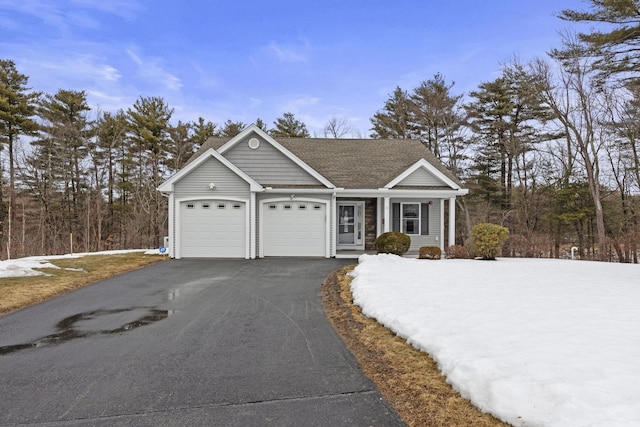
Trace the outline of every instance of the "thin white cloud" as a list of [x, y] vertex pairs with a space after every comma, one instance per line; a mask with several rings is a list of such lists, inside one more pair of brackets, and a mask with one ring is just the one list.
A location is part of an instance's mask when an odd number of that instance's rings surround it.
[[38, 55], [30, 54], [31, 59], [25, 61], [28, 67], [41, 70], [37, 75], [46, 75], [50, 80], [57, 81], [75, 81], [82, 84], [89, 83], [100, 86], [106, 83], [112, 83], [117, 82], [121, 79], [121, 74], [115, 67], [104, 63], [102, 59], [91, 55], [65, 55], [61, 57], [55, 55], [42, 53]]
[[95, 12], [112, 14], [127, 19], [131, 19], [142, 9], [135, 0], [74, 0], [69, 3], [60, 1], [34, 0], [0, 0], [0, 9], [32, 16], [40, 20], [46, 25], [56, 28], [62, 31], [67, 31], [73, 27], [90, 28], [94, 29], [101, 27], [101, 18]]
[[303, 63], [308, 61], [308, 47], [306, 43], [301, 46], [297, 46], [282, 44], [272, 41], [262, 49], [264, 53], [271, 57], [276, 59], [280, 62], [287, 63]]
[[47, 25], [62, 29], [66, 29], [67, 25], [61, 9], [60, 4], [54, 4], [54, 3], [42, 0], [0, 0], [0, 8], [33, 16], [41, 20]]
[[100, 65], [98, 68], [99, 75], [101, 75], [103, 79], [107, 81], [114, 82], [118, 81], [121, 77], [121, 75], [119, 71], [115, 68], [109, 65]]
[[215, 76], [215, 71], [209, 68], [207, 69], [203, 68], [197, 61], [190, 61], [191, 65], [199, 77], [196, 81], [199, 88], [216, 88], [220, 86], [220, 82], [218, 80]]
[[263, 104], [263, 100], [254, 97], [250, 97], [249, 100], [249, 107], [252, 109], [254, 109], [258, 107]]
[[142, 58], [132, 47], [126, 51], [129, 57], [137, 66], [139, 75], [150, 81], [158, 84], [169, 90], [176, 91], [180, 90], [183, 85], [180, 79], [172, 74], [164, 70], [159, 64], [160, 60], [156, 58]]
[[294, 113], [300, 112], [303, 108], [316, 105], [320, 102], [320, 98], [315, 97], [307, 95], [297, 95], [285, 101], [283, 105], [283, 112], [290, 112]]
[[131, 19], [141, 12], [142, 6], [137, 1], [131, 0], [72, 0], [71, 3], [84, 8], [96, 10], [112, 14], [124, 18]]
[[16, 20], [12, 19], [9, 18], [0, 14], [0, 28], [1, 28], [7, 31], [13, 31], [17, 30], [21, 27], [20, 26]]

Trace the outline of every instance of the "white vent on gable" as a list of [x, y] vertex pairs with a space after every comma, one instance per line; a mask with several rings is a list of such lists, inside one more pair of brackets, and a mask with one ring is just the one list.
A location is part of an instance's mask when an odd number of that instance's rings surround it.
[[260, 147], [260, 141], [256, 138], [250, 138], [248, 142], [249, 149], [250, 148], [254, 150]]

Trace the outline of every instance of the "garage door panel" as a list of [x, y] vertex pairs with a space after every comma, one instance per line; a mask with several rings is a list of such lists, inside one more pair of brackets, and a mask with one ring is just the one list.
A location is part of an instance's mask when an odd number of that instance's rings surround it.
[[246, 203], [215, 200], [181, 203], [181, 257], [246, 257]]
[[274, 202], [265, 204], [263, 232], [263, 250], [265, 256], [326, 256], [326, 205], [322, 203], [298, 202]]

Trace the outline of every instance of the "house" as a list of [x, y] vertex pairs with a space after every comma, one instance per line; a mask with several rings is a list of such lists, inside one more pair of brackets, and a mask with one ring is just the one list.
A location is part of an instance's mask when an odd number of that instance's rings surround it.
[[274, 256], [308, 256], [329, 257], [357, 255], [374, 248], [375, 237], [386, 231], [402, 231], [412, 238], [411, 252], [427, 245], [445, 247], [445, 208], [449, 215], [447, 246], [454, 243], [455, 229], [455, 198], [467, 194], [455, 178], [420, 141], [406, 140], [336, 139], [274, 139], [255, 125], [251, 125], [232, 139], [211, 138], [194, 154], [185, 167], [159, 186], [159, 190], [168, 197], [168, 253], [173, 258], [197, 257], [252, 258]]

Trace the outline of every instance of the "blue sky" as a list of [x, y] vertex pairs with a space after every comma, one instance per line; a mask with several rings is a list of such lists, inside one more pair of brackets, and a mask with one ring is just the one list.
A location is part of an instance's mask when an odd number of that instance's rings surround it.
[[297, 0], [247, 1], [139, 0], [0, 0], [0, 58], [13, 60], [34, 89], [54, 94], [58, 89], [86, 90], [94, 112], [127, 109], [141, 96], [160, 96], [174, 109], [174, 120], [192, 121], [201, 116], [219, 125], [228, 119], [252, 123], [259, 117], [271, 126], [273, 121], [287, 111], [306, 123], [312, 135], [322, 136], [321, 129], [332, 116], [345, 119], [362, 136], [370, 135], [370, 119], [397, 85], [409, 91], [440, 71], [448, 82], [455, 81], [454, 93], [467, 93], [483, 82], [497, 78], [501, 66], [516, 55], [524, 61], [543, 55], [553, 47], [560, 47], [559, 32], [573, 27], [554, 16], [563, 8], [583, 9], [587, 6], [580, 0], [369, 0], [313, 1]]

